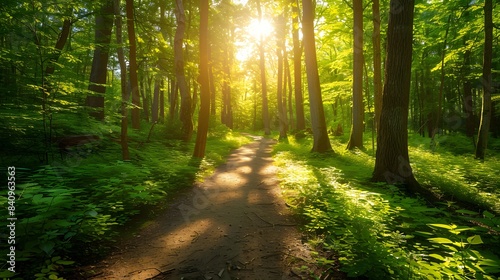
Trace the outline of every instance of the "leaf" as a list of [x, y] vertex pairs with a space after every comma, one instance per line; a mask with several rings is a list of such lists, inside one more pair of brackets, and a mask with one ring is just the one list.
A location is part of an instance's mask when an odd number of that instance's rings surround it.
[[64, 265], [71, 265], [75, 263], [74, 261], [62, 260], [60, 260], [56, 262], [57, 264]]
[[41, 249], [48, 255], [50, 255], [53, 248], [54, 248], [55, 244], [55, 243], [51, 241], [47, 241], [49, 242], [46, 242], [40, 245], [40, 249]]
[[478, 213], [473, 211], [467, 210], [463, 209], [465, 210], [456, 210], [455, 212], [463, 214], [473, 215], [477, 215]]
[[437, 259], [443, 261], [445, 261], [445, 258], [440, 255], [436, 254], [430, 254], [429, 256]]
[[483, 215], [485, 218], [489, 218], [490, 219], [495, 217], [495, 215], [487, 211], [485, 211], [484, 210]]
[[442, 244], [453, 244], [453, 240], [452, 242], [450, 239], [438, 237], [436, 238], [430, 238], [428, 239], [430, 242]]
[[88, 215], [92, 217], [96, 217], [98, 213], [94, 210], [90, 210], [88, 211], [84, 214]]
[[455, 225], [451, 225], [450, 227], [450, 225], [442, 224], [428, 224], [428, 226], [442, 228], [446, 229], [451, 230], [455, 228], [457, 227]]
[[472, 236], [468, 238], [467, 239], [468, 243], [473, 245], [482, 244], [483, 244], [483, 242], [480, 236], [481, 235], [475, 235], [473, 236]]

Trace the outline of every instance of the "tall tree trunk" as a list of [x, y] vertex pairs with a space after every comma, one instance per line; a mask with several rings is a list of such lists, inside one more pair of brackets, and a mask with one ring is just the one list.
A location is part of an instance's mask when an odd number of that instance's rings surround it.
[[283, 86], [287, 79], [283, 79], [284, 73], [283, 53], [285, 50], [285, 32], [286, 28], [285, 23], [285, 19], [283, 15], [278, 17], [276, 29], [277, 35], [277, 52], [278, 62], [277, 85], [277, 104], [278, 108], [279, 128], [279, 141], [287, 141], [287, 135], [286, 112], [286, 102], [284, 102], [284, 96], [287, 93], [283, 91], [286, 90], [286, 86]]
[[352, 125], [350, 137], [347, 147], [347, 149], [351, 150], [355, 148], [363, 148], [363, 127], [364, 115], [363, 92], [363, 13], [362, 0], [353, 0], [354, 22], [353, 32], [354, 36], [353, 71], [353, 93], [352, 98], [353, 102], [352, 113]]
[[303, 100], [302, 85], [302, 77], [301, 62], [302, 48], [301, 43], [299, 37], [299, 20], [300, 12], [298, 0], [292, 0], [292, 28], [293, 48], [294, 60], [293, 58], [294, 66], [294, 89], [295, 99], [296, 121], [296, 130], [301, 131], [305, 129], [304, 104]]
[[192, 116], [193, 116], [197, 106], [198, 100], [198, 82], [194, 80], [192, 81], [193, 87], [192, 103], [191, 112]]
[[175, 70], [177, 82], [179, 89], [181, 98], [180, 115], [180, 119], [182, 123], [183, 140], [188, 141], [191, 139], [193, 128], [191, 109], [191, 97], [185, 76], [184, 65], [183, 47], [184, 35], [186, 26], [184, 9], [182, 0], [176, 0], [176, 7], [175, 11], [176, 15], [177, 27], [174, 40], [174, 50]]
[[308, 86], [312, 130], [313, 132], [313, 145], [312, 152], [328, 152], [332, 150], [327, 131], [320, 84], [318, 70], [316, 55], [316, 51], [314, 31], [314, 10], [312, 0], [302, 0], [303, 8], [303, 24], [302, 22], [304, 48], [306, 67]]
[[169, 115], [170, 121], [174, 121], [175, 118], [177, 114], [178, 100], [178, 86], [177, 82], [172, 80], [169, 95]]
[[449, 14], [446, 29], [441, 56], [441, 66], [440, 85], [438, 99], [438, 105], [435, 122], [434, 128], [432, 132], [431, 141], [431, 147], [435, 147], [435, 137], [439, 130], [441, 126], [442, 113], [443, 93], [444, 89], [445, 71], [445, 59], [447, 44], [447, 39], [448, 37], [451, 18]]
[[462, 80], [463, 78], [463, 90], [464, 94], [463, 99], [463, 111], [466, 115], [465, 126], [465, 132], [467, 137], [473, 137], [475, 132], [474, 111], [472, 87], [472, 84], [468, 76], [470, 73], [470, 61], [471, 51], [467, 50], [464, 54], [464, 58], [463, 75]]
[[164, 97], [165, 95], [164, 82], [162, 79], [161, 86], [159, 101], [159, 116], [160, 122], [164, 123], [163, 122], [165, 118], [165, 113], [164, 111], [165, 107], [165, 102]]
[[95, 46], [90, 77], [90, 83], [88, 88], [93, 94], [86, 96], [86, 105], [93, 110], [89, 114], [98, 120], [104, 121], [104, 96], [106, 89], [107, 68], [109, 55], [109, 45], [111, 41], [111, 36], [113, 24], [113, 16], [114, 12], [113, 3], [114, 0], [103, 0], [102, 4], [95, 18]]
[[152, 106], [152, 111], [151, 113], [152, 123], [154, 123], [158, 121], [158, 115], [159, 103], [160, 91], [161, 77], [157, 74], [155, 77], [154, 88]]
[[200, 75], [199, 79], [200, 83], [200, 109], [198, 121], [198, 127], [196, 140], [193, 157], [203, 158], [205, 154], [207, 135], [209, 123], [210, 111], [210, 103], [209, 66], [208, 52], [209, 52], [208, 16], [209, 10], [209, 0], [200, 0], [200, 34], [199, 34], [200, 62], [199, 66], [200, 70]]
[[[64, 19], [62, 29], [56, 42], [54, 50], [50, 55], [44, 71], [42, 74], [42, 85], [41, 89], [42, 97], [43, 129], [44, 133], [44, 143], [45, 149], [44, 160], [45, 164], [49, 162], [49, 152], [52, 142], [51, 143], [52, 135], [52, 115], [50, 106], [48, 104], [48, 99], [50, 96], [54, 97], [54, 94], [50, 94], [52, 90], [49, 78], [55, 71], [55, 64], [59, 58], [69, 36], [71, 24], [71, 19]], [[40, 52], [42, 47], [42, 45], [35, 31], [35, 42]], [[6, 85], [11, 84], [8, 78]], [[11, 76], [8, 73], [7, 76]]]
[[[260, 68], [261, 83], [262, 99], [262, 116], [264, 128], [264, 135], [270, 135], [270, 120], [268, 106], [267, 88], [266, 77], [265, 62], [264, 41], [264, 37], [261, 32], [259, 44]], [[262, 21], [262, 13], [261, 9], [260, 0], [257, 0], [257, 6], [259, 21]]]
[[375, 128], [377, 133], [380, 120], [380, 113], [382, 104], [382, 82], [381, 59], [380, 29], [380, 13], [379, 0], [372, 0], [373, 28], [372, 40], [373, 46], [373, 72], [374, 94], [374, 110]]
[[132, 102], [133, 106], [132, 110], [132, 128], [136, 129], [140, 129], [140, 95], [138, 81], [137, 53], [136, 40], [134, 24], [134, 5], [133, 0], [126, 0], [127, 29], [128, 33], [129, 45], [129, 64], [130, 72], [129, 74], [131, 90]]
[[387, 41], [385, 79], [380, 124], [380, 130], [377, 136], [377, 143], [376, 160], [372, 180], [379, 182], [386, 182], [392, 184], [405, 184], [409, 190], [416, 192], [420, 191], [420, 186], [414, 177], [409, 161], [408, 150], [408, 110], [411, 78], [412, 42], [414, 0], [390, 0], [391, 10], [389, 16], [389, 22], [387, 36]]
[[127, 70], [123, 48], [122, 29], [122, 22], [120, 10], [120, 0], [114, 0], [115, 22], [115, 28], [117, 48], [117, 53], [120, 69], [121, 95], [122, 100], [121, 101], [121, 135], [120, 140], [123, 160], [130, 160], [128, 145], [128, 113], [127, 104], [130, 98], [129, 93], [127, 86]]
[[[287, 118], [287, 129], [293, 129], [294, 125], [293, 104], [293, 89], [292, 85], [291, 72], [288, 57], [288, 53], [285, 47], [284, 58], [284, 62], [286, 82], [285, 85], [288, 85], [288, 109], [287, 111], [289, 115]], [[284, 95], [285, 93], [286, 95], [286, 89], [285, 91]]]
[[45, 78], [49, 77], [48, 76], [53, 74], [55, 70], [54, 64], [59, 58], [66, 43], [70, 33], [70, 28], [72, 23], [70, 19], [64, 19], [62, 29], [55, 46], [53, 54], [49, 57], [49, 62], [45, 70]]
[[144, 69], [140, 72], [142, 72], [140, 80], [140, 93], [142, 100], [143, 116], [146, 122], [149, 122], [149, 104], [150, 98], [148, 93], [150, 92], [150, 78], [148, 78], [145, 69]]
[[230, 51], [227, 49], [230, 48], [226, 45], [224, 49], [223, 68], [222, 94], [223, 97], [222, 102], [222, 109], [221, 116], [223, 125], [224, 124], [231, 129], [233, 128], [233, 120], [231, 98], [231, 80], [230, 63], [229, 58], [232, 56]]
[[482, 77], [483, 93], [482, 104], [481, 119], [476, 147], [475, 157], [478, 159], [484, 160], [491, 120], [491, 103], [492, 81], [491, 66], [492, 68], [492, 53], [493, 31], [492, 11], [493, 9], [492, 0], [485, 0], [484, 9], [484, 22], [485, 38], [483, 58], [483, 73]]
[[209, 50], [209, 78], [210, 98], [210, 115], [214, 117], [216, 116], [216, 90], [214, 77], [213, 72], [213, 64], [211, 56], [211, 47]]

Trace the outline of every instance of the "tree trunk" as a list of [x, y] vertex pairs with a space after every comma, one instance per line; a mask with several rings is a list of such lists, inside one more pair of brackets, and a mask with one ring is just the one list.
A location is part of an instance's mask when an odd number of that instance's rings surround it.
[[61, 32], [55, 45], [54, 52], [50, 57], [49, 62], [45, 70], [45, 78], [49, 77], [48, 76], [53, 74], [55, 70], [54, 63], [58, 60], [65, 45], [69, 36], [70, 30], [71, 25], [72, 23], [70, 19], [64, 19], [63, 24]]
[[114, 12], [113, 3], [114, 0], [104, 0], [101, 7], [95, 18], [95, 46], [90, 77], [90, 82], [88, 90], [95, 93], [86, 97], [86, 106], [90, 107], [91, 109], [90, 115], [98, 120], [103, 121], [104, 119], [104, 96], [106, 89], [107, 66], [109, 55], [109, 45], [111, 41], [111, 36], [113, 24], [113, 16]]
[[372, 36], [373, 50], [373, 68], [374, 98], [374, 110], [375, 128], [377, 133], [380, 120], [380, 113], [382, 104], [382, 82], [381, 59], [380, 29], [380, 13], [379, 0], [373, 0], [372, 4], [373, 22], [373, 32]]
[[[262, 116], [264, 128], [264, 135], [270, 135], [270, 121], [268, 107], [267, 87], [266, 78], [265, 64], [264, 41], [264, 37], [261, 32], [259, 45], [260, 67], [261, 84], [262, 96]], [[260, 4], [260, 0], [257, 0], [257, 7], [258, 11], [259, 21], [262, 21], [262, 13]]]
[[132, 111], [132, 128], [136, 129], [140, 129], [140, 95], [138, 81], [138, 76], [137, 57], [136, 59], [137, 52], [134, 23], [134, 6], [133, 0], [126, 0], [127, 27], [129, 42], [129, 63], [130, 71], [129, 76], [131, 89], [132, 103], [134, 106], [131, 111]]
[[177, 27], [174, 40], [174, 50], [175, 70], [177, 82], [179, 89], [181, 98], [180, 113], [180, 119], [182, 123], [183, 140], [188, 141], [191, 139], [193, 128], [191, 109], [191, 96], [185, 75], [184, 66], [183, 47], [184, 35], [186, 26], [185, 19], [185, 14], [182, 0], [176, 0], [176, 10], [175, 8], [176, 15]]
[[228, 128], [232, 129], [233, 127], [232, 105], [231, 104], [231, 80], [230, 63], [229, 58], [232, 56], [228, 48], [227, 44], [224, 49], [223, 68], [222, 97], [223, 95], [222, 104], [222, 109], [221, 116], [223, 125], [224, 123]]
[[142, 100], [142, 106], [143, 116], [146, 122], [149, 122], [149, 104], [150, 98], [148, 93], [150, 92], [150, 80], [147, 76], [145, 69], [142, 72], [140, 80], [140, 93]]
[[320, 153], [332, 151], [332, 150], [327, 131], [320, 84], [318, 70], [316, 55], [316, 51], [314, 31], [314, 10], [312, 0], [302, 0], [303, 6], [303, 38], [306, 67], [308, 86], [312, 130], [313, 132], [313, 145], [312, 152], [320, 152]]
[[467, 50], [464, 54], [464, 64], [462, 76], [463, 82], [463, 90], [464, 94], [463, 99], [463, 111], [466, 115], [465, 126], [465, 133], [467, 137], [473, 137], [475, 132], [474, 112], [473, 101], [473, 97], [472, 90], [473, 90], [471, 82], [468, 77], [470, 69], [470, 61], [471, 51]]
[[284, 15], [283, 17], [282, 15], [278, 17], [276, 29], [277, 37], [277, 55], [278, 61], [277, 84], [277, 104], [278, 108], [279, 128], [279, 141], [287, 141], [286, 115], [286, 102], [284, 102], [283, 97], [285, 94], [283, 88], [285, 88], [283, 79], [284, 75], [284, 70], [283, 55], [285, 44], [285, 29], [286, 31]]
[[162, 122], [163, 124], [165, 117], [165, 111], [164, 113], [165, 101], [164, 99], [165, 95], [164, 82], [162, 79], [161, 86], [159, 101], [159, 116], [160, 122]]
[[409, 161], [408, 150], [408, 134], [407, 130], [408, 120], [408, 111], [411, 76], [413, 19], [414, 0], [390, 0], [391, 8], [387, 36], [387, 41], [385, 79], [381, 114], [380, 119], [380, 130], [377, 136], [377, 143], [376, 160], [372, 180], [379, 182], [386, 182], [390, 184], [405, 184], [409, 190], [416, 192], [420, 191], [420, 186], [414, 177]]
[[436, 116], [434, 128], [432, 132], [431, 141], [431, 147], [435, 147], [435, 137], [441, 127], [443, 95], [444, 88], [445, 72], [445, 59], [447, 44], [447, 39], [448, 37], [451, 18], [451, 15], [449, 15], [447, 24], [441, 57], [441, 66], [440, 85], [438, 99], [438, 106]]
[[305, 129], [304, 105], [303, 103], [302, 84], [301, 59], [302, 49], [301, 44], [299, 38], [299, 17], [300, 11], [298, 5], [299, 5], [298, 0], [292, 0], [292, 28], [293, 48], [294, 60], [293, 58], [294, 66], [294, 89], [295, 99], [296, 121], [296, 130], [301, 131]]
[[362, 0], [354, 0], [353, 6], [354, 16], [354, 27], [353, 34], [354, 32], [353, 74], [353, 96], [352, 119], [352, 127], [349, 141], [347, 147], [347, 149], [351, 150], [355, 148], [363, 148], [363, 127], [364, 115], [363, 92], [363, 13]]
[[152, 111], [151, 113], [152, 123], [154, 123], [158, 121], [158, 113], [159, 105], [160, 89], [161, 77], [158, 76], [160, 75], [156, 75], [155, 79], [154, 88], [153, 98], [152, 105]]
[[130, 96], [127, 87], [127, 70], [123, 48], [122, 29], [122, 21], [120, 11], [120, 0], [114, 0], [115, 22], [116, 27], [115, 32], [116, 32], [117, 54], [120, 67], [121, 97], [122, 97], [121, 106], [121, 135], [120, 140], [122, 155], [122, 160], [130, 160], [128, 145], [128, 113], [127, 104], [129, 101]]
[[[287, 81], [284, 85], [288, 85], [288, 100], [287, 98], [288, 105], [288, 109], [287, 111], [289, 115], [287, 118], [287, 129], [293, 129], [294, 125], [293, 104], [293, 91], [291, 75], [290, 67], [288, 57], [288, 53], [285, 47], [284, 58], [285, 76]], [[286, 95], [286, 89], [285, 91], [284, 95], [285, 93]]]
[[492, 0], [485, 0], [484, 9], [484, 22], [485, 38], [483, 58], [483, 73], [482, 78], [483, 92], [482, 105], [481, 118], [477, 142], [475, 156], [477, 159], [484, 160], [486, 150], [491, 118], [491, 103], [492, 81], [491, 67], [492, 65], [492, 52], [493, 32], [492, 9], [493, 11]]
[[213, 72], [213, 64], [211, 56], [212, 50], [210, 47], [209, 52], [209, 78], [210, 98], [210, 115], [214, 117], [216, 116], [216, 90], [214, 77]]
[[200, 62], [199, 66], [200, 70], [200, 75], [199, 79], [200, 83], [200, 109], [198, 121], [198, 127], [196, 140], [193, 157], [203, 158], [205, 154], [207, 135], [209, 123], [210, 111], [210, 100], [209, 69], [208, 71], [209, 63], [208, 59], [209, 45], [208, 22], [209, 4], [209, 0], [200, 0], [200, 35], [199, 33]]
[[178, 100], [178, 89], [177, 82], [173, 81], [171, 82], [171, 86], [169, 94], [169, 105], [170, 103], [169, 109], [169, 113], [170, 121], [174, 121], [175, 117], [177, 114], [177, 110], [178, 104], [177, 106]]

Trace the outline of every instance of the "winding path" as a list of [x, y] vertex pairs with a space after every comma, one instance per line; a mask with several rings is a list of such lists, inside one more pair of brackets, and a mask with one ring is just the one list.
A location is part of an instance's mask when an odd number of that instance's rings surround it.
[[226, 164], [219, 166], [213, 174], [184, 194], [175, 199], [164, 213], [133, 239], [121, 244], [121, 249], [91, 269], [100, 272], [93, 279], [190, 279], [194, 280], [223, 279], [305, 279], [305, 275], [300, 273], [298, 268], [311, 259], [307, 248], [301, 241], [301, 234], [297, 231], [296, 223], [281, 197], [276, 171], [270, 153], [274, 140], [253, 136], [255, 141], [236, 150], [228, 158]]

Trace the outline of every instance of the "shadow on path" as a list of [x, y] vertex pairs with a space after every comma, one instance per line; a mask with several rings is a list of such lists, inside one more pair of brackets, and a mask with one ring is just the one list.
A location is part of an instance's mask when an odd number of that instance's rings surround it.
[[308, 250], [301, 242], [301, 234], [297, 231], [295, 222], [280, 196], [280, 190], [276, 176], [276, 168], [272, 165], [271, 148], [275, 141], [259, 137], [254, 137], [255, 141], [236, 150], [228, 157], [227, 163], [218, 167], [213, 175], [184, 195], [173, 201], [163, 216], [158, 217], [155, 222], [132, 240], [126, 242], [120, 250], [96, 266], [101, 273], [92, 279], [190, 279], [196, 280], [221, 279], [293, 279], [299, 275], [294, 266], [299, 266], [310, 259]]

